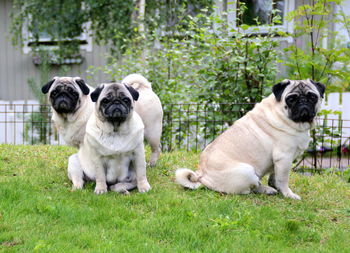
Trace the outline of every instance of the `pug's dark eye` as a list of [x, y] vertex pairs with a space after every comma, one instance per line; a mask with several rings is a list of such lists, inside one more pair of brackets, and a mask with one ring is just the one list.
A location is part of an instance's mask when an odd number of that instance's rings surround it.
[[68, 87], [67, 90], [69, 93], [73, 93], [73, 89], [70, 87]]
[[58, 92], [55, 90], [53, 91], [52, 91], [50, 95], [51, 97], [55, 97], [56, 96]]
[[317, 101], [318, 99], [317, 95], [313, 93], [308, 93], [307, 96], [311, 101]]
[[102, 104], [106, 104], [110, 101], [106, 98], [105, 98], [101, 100], [101, 101]]
[[295, 102], [297, 98], [297, 95], [292, 95], [286, 98], [286, 102], [287, 104], [291, 104]]
[[129, 104], [130, 103], [130, 99], [125, 97], [125, 98], [122, 99], [123, 102]]

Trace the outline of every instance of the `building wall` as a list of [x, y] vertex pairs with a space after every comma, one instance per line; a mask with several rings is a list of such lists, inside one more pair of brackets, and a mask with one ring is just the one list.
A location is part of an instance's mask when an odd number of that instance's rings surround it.
[[[0, 100], [12, 101], [17, 100], [24, 100], [35, 99], [29, 88], [27, 80], [31, 77], [39, 81], [40, 73], [38, 67], [32, 62], [32, 58], [30, 54], [24, 54], [22, 48], [13, 46], [11, 42], [10, 25], [10, 13], [12, 9], [12, 0], [0, 0]], [[86, 81], [93, 86], [110, 79], [107, 76], [101, 73], [97, 73], [92, 79], [87, 79], [87, 70], [89, 66], [102, 66], [106, 64], [104, 56], [107, 52], [106, 48], [93, 44], [92, 52], [80, 51], [85, 60], [79, 65], [67, 65], [72, 67], [66, 75], [71, 76], [79, 76], [88, 80]], [[55, 69], [51, 74], [51, 76], [59, 75]]]

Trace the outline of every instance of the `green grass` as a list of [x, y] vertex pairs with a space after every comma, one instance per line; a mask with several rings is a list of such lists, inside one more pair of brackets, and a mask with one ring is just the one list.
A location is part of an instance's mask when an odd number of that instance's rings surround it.
[[93, 252], [350, 252], [350, 185], [335, 175], [318, 175], [308, 177], [293, 173], [291, 177], [291, 188], [302, 197], [302, 201], [285, 199], [280, 196], [251, 195], [243, 196], [224, 195], [202, 188], [195, 191], [185, 190], [174, 183], [174, 170], [181, 167], [197, 168], [199, 153], [182, 152], [163, 153], [157, 167], [148, 169], [148, 178], [152, 187], [151, 191], [143, 195], [133, 190], [130, 195], [120, 195], [113, 192], [100, 196], [93, 194], [94, 183], [89, 183], [82, 191], [70, 192], [71, 186], [66, 174], [67, 160], [68, 156], [76, 151], [71, 147], [45, 146], [22, 146], [0, 145], [0, 250], [8, 252], [26, 251], [53, 252], [76, 252], [80, 251]]

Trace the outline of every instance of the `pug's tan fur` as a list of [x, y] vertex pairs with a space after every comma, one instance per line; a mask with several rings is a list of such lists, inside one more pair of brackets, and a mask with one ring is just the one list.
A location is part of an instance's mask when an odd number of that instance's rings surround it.
[[133, 99], [124, 84], [104, 84], [104, 87], [96, 103], [95, 108], [87, 123], [84, 141], [79, 150], [78, 155], [79, 162], [70, 162], [69, 177], [73, 183], [73, 189], [82, 189], [85, 177], [96, 182], [95, 193], [100, 194], [107, 192], [107, 183], [112, 185], [110, 186], [111, 190], [123, 193], [127, 193], [131, 189], [137, 187], [140, 192], [147, 192], [151, 188], [147, 180], [146, 173], [146, 166], [143, 139], [144, 137], [144, 125], [139, 115], [135, 112], [131, 110], [126, 120], [119, 124], [113, 125], [104, 118], [99, 109], [101, 100], [106, 97], [109, 90], [118, 87], [119, 92], [125, 94], [133, 101]]
[[[93, 103], [89, 95], [84, 95], [79, 87], [75, 81], [81, 79], [80, 77], [54, 77], [53, 79], [54, 81], [50, 88], [48, 93], [48, 97], [50, 97], [51, 92], [59, 85], [62, 83], [66, 83], [76, 90], [79, 94], [79, 101], [73, 113], [69, 113], [65, 114], [56, 112], [52, 107], [52, 121], [57, 130], [64, 141], [68, 145], [73, 146], [78, 148], [83, 141], [85, 133], [85, 128], [87, 121], [91, 114], [93, 110]], [[94, 90], [92, 87], [88, 86], [90, 90], [90, 94]]]
[[[290, 113], [286, 107], [285, 97], [297, 87], [302, 82], [304, 86], [318, 96], [318, 100], [315, 106], [317, 112], [321, 105], [323, 95], [310, 80], [295, 81], [284, 80], [289, 83], [284, 90], [280, 101], [272, 94], [255, 105], [254, 109], [238, 120], [229, 128], [204, 149], [200, 157], [199, 169], [195, 172], [188, 169], [180, 169], [176, 171], [176, 181], [184, 187], [195, 189], [202, 184], [215, 191], [233, 194], [247, 194], [253, 191], [260, 193], [273, 194], [279, 191], [286, 197], [296, 199], [301, 198], [289, 188], [289, 174], [293, 160], [307, 148], [310, 139], [309, 130], [314, 126], [314, 120], [310, 122], [297, 123], [290, 119]], [[260, 179], [266, 174], [270, 174], [269, 186], [265, 186], [260, 183]]]
[[146, 78], [139, 74], [130, 74], [123, 79], [122, 82], [131, 86], [139, 92], [140, 96], [138, 100], [135, 104], [135, 110], [141, 117], [145, 127], [144, 136], [147, 141], [151, 147], [152, 151], [150, 159], [150, 165], [155, 166], [160, 154], [160, 141], [162, 132], [162, 128], [163, 112], [161, 103], [159, 97], [153, 92], [151, 84]]

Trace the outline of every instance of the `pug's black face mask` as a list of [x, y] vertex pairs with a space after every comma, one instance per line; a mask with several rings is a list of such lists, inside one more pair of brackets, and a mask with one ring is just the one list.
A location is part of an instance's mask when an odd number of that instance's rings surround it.
[[103, 117], [112, 123], [121, 123], [127, 119], [130, 113], [132, 108], [132, 104], [130, 98], [124, 95], [124, 93], [122, 92], [118, 94], [112, 94], [115, 92], [112, 92], [107, 94], [107, 96], [101, 99], [99, 109]]
[[318, 101], [318, 97], [314, 92], [310, 91], [303, 93], [292, 93], [287, 96], [286, 95], [285, 101], [288, 108], [289, 114], [289, 118], [298, 123], [311, 122], [312, 122], [314, 118], [316, 115], [316, 105]]
[[49, 98], [51, 102], [52, 106], [56, 112], [61, 113], [73, 113], [76, 109], [77, 106], [79, 102], [79, 92], [74, 88], [70, 86], [72, 85], [57, 85], [57, 87], [50, 92], [50, 96]]

